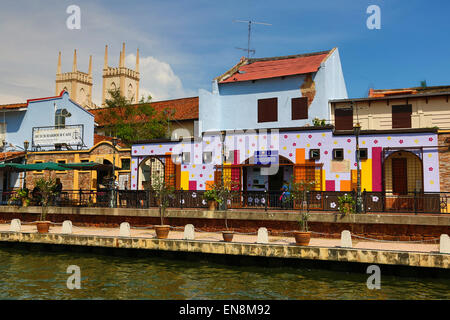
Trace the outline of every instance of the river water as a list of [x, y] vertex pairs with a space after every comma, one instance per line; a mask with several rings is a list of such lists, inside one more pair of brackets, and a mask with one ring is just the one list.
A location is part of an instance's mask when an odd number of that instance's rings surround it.
[[[231, 266], [202, 261], [187, 261], [148, 256], [144, 257], [127, 257], [78, 252], [67, 252], [36, 251], [14, 248], [0, 247], [0, 299], [168, 299], [172, 300], [185, 299], [307, 299], [450, 299], [450, 279], [420, 278], [407, 278], [381, 275], [381, 290], [369, 290], [365, 284], [369, 275], [364, 274], [312, 269], [308, 268], [248, 266]], [[68, 289], [66, 283], [70, 274], [66, 273], [68, 265], [76, 265], [80, 267], [81, 275], [81, 289]]]

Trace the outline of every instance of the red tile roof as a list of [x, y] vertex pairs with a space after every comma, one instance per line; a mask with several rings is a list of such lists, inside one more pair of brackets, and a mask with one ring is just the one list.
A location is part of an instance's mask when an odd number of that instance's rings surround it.
[[216, 78], [220, 83], [227, 83], [262, 79], [303, 74], [317, 72], [321, 64], [334, 50], [333, 48], [332, 50], [306, 54], [277, 57], [252, 59], [242, 58], [240, 62], [224, 74]]
[[25, 152], [21, 151], [17, 151], [13, 152], [0, 152], [0, 160], [1, 162], [11, 160], [15, 158], [21, 157], [25, 155]]
[[[175, 111], [174, 115], [170, 116], [170, 120], [194, 120], [199, 118], [199, 97], [191, 97], [189, 98], [185, 98], [169, 100], [153, 102], [151, 102], [151, 106], [159, 113], [163, 112], [165, 110], [173, 110]], [[94, 109], [89, 111], [95, 116], [95, 121], [100, 127], [106, 124], [101, 115], [101, 111], [105, 111], [105, 108], [100, 108], [98, 109]]]
[[26, 108], [28, 104], [26, 103], [16, 103], [14, 104], [8, 104], [0, 105], [0, 110], [3, 109], [15, 109]]
[[0, 105], [0, 110], [3, 109], [14, 109], [27, 108], [30, 102], [40, 101], [45, 100], [57, 98], [63, 97], [62, 96], [65, 91], [66, 90], [62, 90], [60, 94], [55, 96], [49, 97], [39, 98], [27, 99], [27, 102], [23, 103], [18, 103], [10, 104]]
[[450, 86], [429, 86], [425, 87], [413, 87], [409, 88], [391, 89], [376, 89], [370, 88], [369, 91], [368, 97], [382, 97], [398, 95], [404, 95], [413, 94], [411, 95], [420, 94], [436, 93], [445, 92], [450, 92]]
[[[95, 145], [100, 142], [105, 141], [112, 141], [113, 137], [112, 137], [101, 135], [94, 133], [94, 145]], [[128, 146], [119, 140], [118, 145], [121, 147], [126, 147]]]

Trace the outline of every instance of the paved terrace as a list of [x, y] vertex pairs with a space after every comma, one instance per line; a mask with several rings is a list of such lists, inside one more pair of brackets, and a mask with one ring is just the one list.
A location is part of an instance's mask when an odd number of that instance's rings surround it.
[[0, 224], [0, 242], [18, 242], [103, 247], [192, 252], [200, 253], [285, 258], [298, 258], [302, 259], [380, 264], [446, 269], [450, 269], [450, 254], [439, 254], [439, 245], [422, 242], [415, 242], [383, 241], [379, 240], [371, 241], [353, 238], [353, 248], [341, 248], [339, 239], [312, 238], [309, 246], [296, 246], [293, 237], [285, 236], [269, 236], [269, 244], [256, 244], [257, 238], [256, 234], [250, 234], [236, 233], [232, 243], [223, 242], [221, 232], [205, 232], [195, 230], [195, 240], [183, 240], [184, 235], [183, 228], [175, 228], [171, 230], [168, 239], [156, 239], [154, 230], [150, 227], [131, 228], [131, 237], [119, 237], [119, 228], [77, 227], [73, 226], [73, 234], [62, 234], [62, 224], [53, 224], [48, 234], [40, 234], [36, 232], [36, 227], [31, 223], [23, 223], [20, 232], [9, 232], [10, 224]]
[[[352, 240], [353, 248], [362, 249], [387, 250], [421, 252], [439, 252], [439, 244], [428, 244], [427, 241], [406, 242], [373, 240], [374, 241], [366, 241], [362, 239], [354, 238]], [[73, 225], [73, 234], [79, 235], [119, 237], [119, 228], [78, 227]], [[152, 227], [131, 227], [130, 233], [132, 238], [137, 238], [156, 239], [156, 234]], [[223, 238], [221, 232], [205, 232], [197, 229], [195, 235], [195, 240], [200, 241], [219, 242], [223, 242]], [[317, 238], [315, 237], [310, 240], [310, 247], [317, 247], [340, 248], [340, 239]], [[257, 239], [257, 233], [240, 233], [236, 232], [233, 238], [233, 242], [238, 243], [256, 243]], [[295, 238], [286, 236], [269, 236], [269, 243], [280, 245], [295, 245]], [[179, 240], [183, 240], [184, 234], [183, 228], [172, 228], [167, 239]], [[25, 233], [37, 233], [35, 224], [22, 224], [21, 231]], [[62, 234], [62, 224], [53, 224], [50, 229], [49, 234]], [[9, 231], [10, 224], [0, 224], [0, 232], [5, 231]], [[434, 240], [439, 241], [439, 237]]]

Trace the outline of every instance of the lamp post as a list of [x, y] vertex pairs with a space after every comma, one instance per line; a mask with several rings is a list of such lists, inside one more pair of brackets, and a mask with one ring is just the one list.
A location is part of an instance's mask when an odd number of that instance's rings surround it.
[[110, 203], [111, 208], [115, 208], [116, 204], [116, 192], [115, 187], [116, 189], [115, 178], [115, 155], [116, 147], [118, 143], [118, 139], [117, 137], [113, 137], [112, 139], [113, 151], [113, 162], [112, 175], [111, 194], [111, 205]]
[[359, 122], [358, 121], [354, 127], [354, 132], [356, 139], [356, 153], [357, 173], [357, 188], [356, 209], [356, 213], [361, 213], [362, 211], [362, 207], [361, 186], [361, 179], [360, 162], [360, 158], [359, 139], [359, 135], [361, 130], [361, 126]]
[[[29, 141], [25, 140], [23, 144], [24, 145], [25, 157], [25, 164], [27, 164], [27, 151], [29, 147]], [[23, 189], [27, 188], [26, 187], [26, 169], [24, 172]]]

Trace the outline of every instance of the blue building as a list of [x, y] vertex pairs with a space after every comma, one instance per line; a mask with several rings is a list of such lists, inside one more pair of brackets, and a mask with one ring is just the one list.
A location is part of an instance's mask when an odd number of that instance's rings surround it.
[[[4, 105], [0, 105], [0, 145], [3, 157], [0, 162], [23, 162], [25, 152], [25, 144], [28, 151], [73, 150], [90, 149], [94, 143], [94, 115], [70, 99], [68, 92], [62, 91], [58, 96], [28, 100], [24, 103]], [[20, 186], [21, 176], [17, 173], [10, 173], [7, 178], [4, 171], [0, 175], [0, 188], [4, 190]]]
[[[278, 152], [279, 140], [274, 140], [266, 145], [261, 144], [266, 137], [263, 132], [251, 133], [255, 129], [261, 131], [266, 129], [289, 130], [312, 125], [314, 118], [330, 120], [329, 99], [347, 98], [347, 92], [339, 56], [338, 48], [326, 51], [279, 57], [251, 59], [242, 58], [237, 65], [213, 80], [212, 91], [199, 90], [199, 131], [203, 138], [196, 141], [151, 141], [135, 144], [132, 149], [131, 189], [144, 189], [150, 186], [153, 174], [157, 173], [176, 178], [170, 181], [177, 189], [190, 190], [206, 190], [220, 173], [221, 155], [221, 142], [216, 141], [218, 132], [227, 131], [227, 140], [223, 151], [228, 170], [239, 182], [245, 190], [253, 190], [255, 185], [264, 187], [268, 185], [268, 176], [262, 177], [258, 170], [248, 170], [244, 173], [240, 168], [231, 166], [245, 166], [246, 162], [253, 161], [256, 153], [271, 150]], [[279, 154], [285, 154], [286, 161], [296, 163], [296, 147], [283, 146]], [[282, 170], [277, 177], [279, 183], [293, 174], [292, 168], [286, 168], [284, 177]], [[251, 186], [243, 181], [242, 176], [253, 182]], [[261, 135], [260, 143], [253, 139], [255, 135]]]
[[222, 75], [214, 79], [212, 85], [212, 92], [200, 90], [199, 106], [200, 132], [220, 130], [237, 130], [300, 127], [307, 125], [311, 125], [314, 118], [330, 120], [328, 100], [348, 97], [341, 65], [338, 48], [327, 51], [279, 57], [251, 59], [242, 58], [239, 63]]

